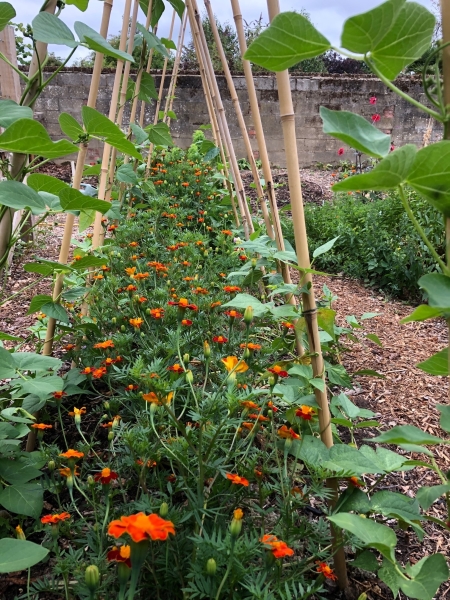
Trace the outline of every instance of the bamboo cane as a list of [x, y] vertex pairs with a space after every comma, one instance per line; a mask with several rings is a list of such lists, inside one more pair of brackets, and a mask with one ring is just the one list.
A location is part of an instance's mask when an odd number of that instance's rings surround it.
[[[444, 103], [447, 108], [447, 112], [450, 104], [450, 46], [445, 46], [443, 49], [443, 70], [444, 92]], [[441, 5], [443, 44], [450, 43], [450, 0], [441, 0]], [[446, 217], [445, 220], [446, 244], [446, 258], [447, 266], [450, 267], [450, 218]], [[446, 121], [444, 127], [444, 139], [450, 140], [450, 125], [449, 121]], [[449, 334], [448, 371], [450, 375], [450, 319], [448, 319], [447, 323]], [[450, 386], [448, 394], [450, 400]]]
[[[191, 3], [186, 1], [186, 8], [188, 11], [188, 15], [195, 51], [199, 65], [202, 82], [210, 116], [210, 120], [213, 128], [213, 138], [216, 131], [215, 142], [218, 146], [220, 151], [225, 185], [228, 191], [235, 221], [236, 227], [241, 227], [240, 219], [236, 205], [228, 167], [229, 163], [229, 155], [227, 145], [223, 139], [223, 125], [216, 109], [213, 90], [211, 87], [209, 73], [206, 68], [200, 41], [200, 35], [194, 15], [193, 9]], [[242, 212], [239, 197], [238, 203], [241, 214]]]
[[[284, 138], [294, 229], [298, 262], [299, 266], [306, 269], [310, 269], [310, 263], [300, 177], [295, 122], [295, 115], [292, 100], [289, 71], [276, 72], [280, 107], [280, 113]], [[323, 379], [324, 385], [324, 391], [315, 387], [315, 397], [320, 409], [318, 414], [321, 439], [328, 448], [333, 445], [333, 439], [331, 425], [331, 419], [324, 377], [324, 365], [320, 341], [317, 317], [317, 310], [311, 274], [305, 273], [304, 282], [310, 285], [308, 293], [302, 293], [303, 313], [306, 323], [310, 354], [314, 377]], [[344, 589], [348, 586], [348, 582], [344, 550], [340, 543], [340, 537], [332, 526], [333, 537], [334, 563], [340, 589]], [[279, 0], [267, 0], [270, 22], [280, 13]], [[327, 482], [336, 499], [338, 490], [338, 483], [336, 479], [331, 479]]]
[[187, 10], [185, 10], [180, 26], [180, 29], [177, 44], [177, 50], [172, 73], [169, 89], [166, 100], [164, 111], [163, 121], [170, 127], [170, 118], [168, 115], [169, 110], [172, 110], [174, 96], [182, 53], [184, 39], [187, 23]]
[[244, 118], [234, 84], [220, 37], [211, 5], [210, 0], [204, 0], [215, 42], [233, 104], [246, 150], [247, 156], [251, 167], [253, 178], [256, 188], [258, 200], [260, 204], [267, 232], [270, 238], [274, 240], [274, 234], [258, 172], [250, 140]]
[[[168, 63], [168, 57], [165, 57], [164, 63], [162, 72], [158, 97], [155, 109], [155, 112], [153, 124], [156, 125], [158, 121], [160, 108], [163, 94], [167, 67]], [[147, 173], [150, 169], [151, 165], [151, 159], [154, 146], [151, 142], [149, 149], [147, 163]], [[175, 8], [173, 12], [169, 34], [169, 40], [173, 39], [172, 38], [176, 14]]]
[[[124, 61], [118, 59], [115, 77], [112, 93], [109, 115], [109, 119], [114, 122], [116, 117], [123, 71]], [[105, 197], [109, 170], [109, 162], [112, 148], [109, 144], [105, 143], [103, 153], [98, 193], [98, 198], [104, 201]], [[123, 18], [123, 24], [119, 46], [120, 51], [125, 51], [126, 48], [131, 9], [132, 0], [126, 0]], [[95, 221], [92, 242], [92, 246], [95, 250], [100, 244], [100, 239], [102, 228], [101, 221], [102, 217], [101, 213], [97, 213]]]
[[215, 75], [200, 16], [196, 7], [195, 0], [190, 0], [189, 4], [191, 8], [190, 18], [193, 18], [199, 38], [199, 46], [201, 55], [202, 55], [209, 84], [218, 119], [219, 126], [224, 144], [225, 152], [229, 160], [231, 173], [233, 178], [244, 230], [245, 238], [249, 240], [249, 236], [254, 230], [252, 220], [249, 211], [238, 166], [224, 109]]
[[201, 51], [199, 45], [199, 35], [195, 20], [191, 21], [190, 5], [186, 5], [187, 16], [189, 19], [194, 47], [198, 62], [202, 84], [212, 130], [213, 139], [215, 144], [219, 149], [223, 167], [224, 183], [224, 187], [228, 190], [236, 227], [240, 227], [240, 221], [234, 197], [233, 190], [230, 180], [227, 161], [227, 157], [225, 154], [225, 148], [222, 140], [221, 131], [212, 98], [212, 92], [209, 86], [209, 83], [205, 68]]
[[[70, 242], [72, 235], [75, 219], [74, 215], [67, 213], [58, 262], [63, 264], [67, 264], [70, 248]], [[97, 52], [95, 60], [88, 102], [89, 107], [95, 108], [97, 100], [100, 82], [100, 78], [103, 61], [103, 54]], [[72, 185], [73, 188], [79, 190], [82, 178], [88, 147], [88, 143], [83, 143], [78, 154], [75, 174]], [[56, 319], [49, 318], [43, 350], [43, 355], [51, 355], [56, 324]], [[107, 36], [112, 8], [113, 4], [113, 0], [105, 0], [104, 5], [100, 33], [103, 37]], [[64, 276], [60, 273], [56, 278], [53, 290], [53, 301], [58, 302], [62, 292]]]

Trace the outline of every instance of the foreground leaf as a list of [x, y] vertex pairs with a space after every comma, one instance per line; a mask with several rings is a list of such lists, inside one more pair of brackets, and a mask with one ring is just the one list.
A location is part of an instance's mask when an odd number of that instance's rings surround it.
[[415, 160], [407, 179], [407, 182], [419, 193], [426, 197], [431, 204], [446, 216], [450, 216], [450, 140], [445, 140], [421, 149], [417, 152]]
[[0, 573], [8, 573], [22, 571], [30, 568], [44, 559], [48, 555], [49, 550], [37, 544], [24, 540], [8, 538], [4, 538], [0, 540]]
[[46, 130], [39, 122], [29, 119], [20, 119], [7, 128], [0, 136], [0, 147], [5, 151], [16, 153], [33, 154], [47, 158], [53, 159], [62, 157], [73, 153], [78, 152], [78, 147], [67, 140], [60, 140], [54, 143], [50, 138]]
[[435, 354], [428, 359], [415, 365], [420, 369], [429, 374], [437, 376], [446, 376], [450, 375], [449, 366], [449, 352], [448, 347]]
[[444, 494], [450, 492], [450, 484], [444, 484], [440, 485], [432, 486], [430, 487], [426, 486], [422, 487], [417, 490], [416, 497], [420, 505], [424, 510], [428, 510], [433, 503]]
[[22, 119], [33, 119], [33, 112], [31, 108], [26, 106], [21, 106], [12, 100], [0, 100], [0, 127], [6, 128], [16, 121]]
[[36, 518], [40, 516], [43, 506], [43, 489], [40, 484], [30, 483], [26, 483], [18, 485], [6, 487], [0, 494], [0, 504], [7, 510], [13, 513]]
[[403, 592], [411, 598], [416, 598], [420, 600], [432, 600], [441, 584], [449, 578], [449, 571], [445, 556], [438, 553], [433, 555], [425, 557], [415, 564], [406, 567], [406, 571], [413, 579], [409, 581], [402, 580], [400, 587]]
[[429, 434], [414, 426], [408, 425], [397, 426], [388, 431], [383, 433], [376, 437], [369, 440], [374, 443], [401, 444], [404, 443], [409, 443], [419, 445], [432, 445], [442, 443], [444, 440], [433, 435]]
[[82, 43], [84, 43], [92, 50], [120, 60], [127, 61], [134, 63], [134, 59], [131, 55], [114, 48], [97, 32], [86, 24], [79, 22], [75, 22], [74, 28]]
[[380, 551], [386, 557], [394, 560], [394, 550], [397, 543], [397, 538], [394, 532], [389, 527], [380, 524], [370, 519], [361, 517], [350, 513], [340, 513], [327, 518], [333, 523], [339, 527], [350, 532], [358, 538], [368, 546], [372, 547]]
[[268, 28], [264, 30], [250, 46], [243, 58], [272, 71], [283, 71], [303, 60], [317, 56], [327, 51], [331, 46], [329, 41], [313, 26], [309, 20], [302, 15], [295, 12], [285, 12], [276, 16]]
[[0, 30], [1, 32], [16, 15], [16, 12], [13, 6], [8, 2], [0, 2]]
[[41, 10], [32, 22], [33, 32], [33, 36], [35, 40], [49, 44], [60, 45], [76, 48], [79, 44], [76, 40], [71, 30], [55, 15]]
[[35, 216], [43, 213], [46, 211], [46, 206], [44, 201], [38, 193], [23, 183], [16, 181], [0, 181], [0, 205], [8, 206], [17, 210], [30, 209]]

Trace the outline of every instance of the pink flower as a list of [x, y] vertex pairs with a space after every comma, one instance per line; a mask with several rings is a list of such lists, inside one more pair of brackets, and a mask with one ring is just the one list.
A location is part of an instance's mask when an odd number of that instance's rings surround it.
[[343, 155], [345, 152], [345, 150], [342, 146], [340, 149], [339, 147], [338, 154], [339, 156]]
[[371, 105], [375, 105], [377, 101], [377, 98], [374, 96], [373, 95], [370, 99], [370, 103]]
[[371, 118], [373, 123], [380, 121], [380, 115], [378, 114], [373, 114]]
[[392, 143], [390, 147], [390, 151], [393, 152], [395, 149], [395, 145]]

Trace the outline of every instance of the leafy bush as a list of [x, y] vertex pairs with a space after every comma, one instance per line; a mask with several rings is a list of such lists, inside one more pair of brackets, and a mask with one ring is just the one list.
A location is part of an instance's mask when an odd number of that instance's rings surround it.
[[[363, 280], [364, 282], [377, 287], [395, 297], [411, 300], [419, 300], [421, 295], [417, 281], [423, 274], [440, 270], [405, 213], [397, 193], [393, 192], [369, 202], [362, 194], [349, 195], [338, 194], [333, 201], [322, 206], [307, 205], [305, 209], [310, 248], [311, 252], [332, 238], [340, 236], [331, 251], [317, 258], [316, 268], [332, 273], [340, 273]], [[415, 214], [428, 236], [439, 250], [440, 254], [444, 255], [444, 236], [442, 230], [442, 219], [437, 211], [417, 195], [411, 192], [410, 201]], [[285, 220], [283, 224], [286, 237], [293, 242], [292, 221]]]

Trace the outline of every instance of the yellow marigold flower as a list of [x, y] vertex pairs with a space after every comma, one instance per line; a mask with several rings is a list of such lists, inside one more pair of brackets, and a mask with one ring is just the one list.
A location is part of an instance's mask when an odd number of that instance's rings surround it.
[[[228, 372], [234, 371], [236, 373], [243, 373], [247, 371], [249, 367], [244, 361], [240, 361], [240, 363], [238, 366], [239, 360], [236, 356], [228, 356], [228, 357], [221, 359], [226, 368]], [[236, 365], [238, 365], [237, 367], [236, 369]]]

